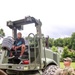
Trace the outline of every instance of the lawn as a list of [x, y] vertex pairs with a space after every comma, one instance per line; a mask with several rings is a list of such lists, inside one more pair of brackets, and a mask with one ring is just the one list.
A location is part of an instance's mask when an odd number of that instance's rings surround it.
[[[63, 68], [64, 68], [64, 66], [63, 62], [60, 62], [60, 67]], [[71, 67], [73, 67], [75, 70], [75, 62], [72, 62]]]

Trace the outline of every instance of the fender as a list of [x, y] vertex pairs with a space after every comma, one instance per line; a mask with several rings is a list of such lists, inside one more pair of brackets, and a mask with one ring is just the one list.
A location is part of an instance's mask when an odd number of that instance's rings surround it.
[[45, 59], [45, 58], [40, 59], [42, 60], [42, 63], [46, 63], [46, 66], [50, 65], [54, 65], [59, 66], [53, 59], [46, 58], [46, 62]]

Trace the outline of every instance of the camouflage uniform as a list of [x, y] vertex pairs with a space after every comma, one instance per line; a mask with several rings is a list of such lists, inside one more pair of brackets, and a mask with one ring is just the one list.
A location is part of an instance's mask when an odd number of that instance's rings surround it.
[[75, 75], [75, 73], [74, 69], [70, 67], [66, 67], [65, 69], [58, 69], [54, 75]]
[[63, 71], [63, 69], [59, 69], [61, 68], [57, 69], [54, 75], [61, 75]]
[[70, 67], [67, 67], [64, 69], [63, 70], [61, 73], [61, 75], [75, 75], [74, 69]]
[[[75, 72], [73, 68], [69, 66], [70, 67], [66, 67], [66, 65], [64, 69], [58, 69], [55, 74], [56, 75], [75, 75]], [[63, 60], [66, 60], [70, 62], [72, 62], [72, 59], [68, 57]]]

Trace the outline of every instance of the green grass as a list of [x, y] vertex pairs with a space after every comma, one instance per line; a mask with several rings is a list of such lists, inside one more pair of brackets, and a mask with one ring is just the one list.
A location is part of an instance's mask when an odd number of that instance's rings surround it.
[[[64, 66], [63, 62], [60, 62], [60, 67], [63, 68], [64, 68]], [[75, 62], [72, 62], [71, 67], [73, 67], [75, 70]]]

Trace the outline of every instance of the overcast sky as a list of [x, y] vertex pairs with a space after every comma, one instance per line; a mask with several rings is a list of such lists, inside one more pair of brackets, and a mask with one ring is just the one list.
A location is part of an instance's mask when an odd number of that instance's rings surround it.
[[[6, 36], [10, 36], [12, 32], [11, 33], [11, 29], [9, 29], [6, 25], [6, 21], [12, 20], [10, 21], [12, 21], [25, 18], [25, 16], [29, 16], [29, 15], [41, 20], [42, 22], [42, 33], [46, 35], [45, 36], [49, 35], [52, 38], [67, 37], [71, 35], [73, 31], [74, 33], [75, 31], [75, 0], [0, 0], [0, 28], [3, 28], [5, 32]], [[23, 35], [23, 36], [27, 36], [30, 32], [33, 32], [34, 34], [35, 29], [34, 24], [30, 24], [32, 25], [24, 26], [24, 30], [22, 31]]]

